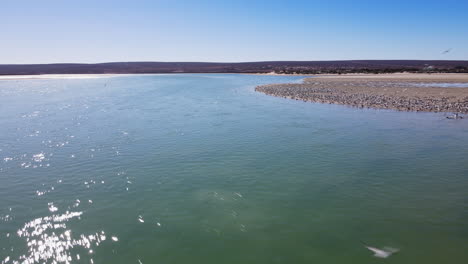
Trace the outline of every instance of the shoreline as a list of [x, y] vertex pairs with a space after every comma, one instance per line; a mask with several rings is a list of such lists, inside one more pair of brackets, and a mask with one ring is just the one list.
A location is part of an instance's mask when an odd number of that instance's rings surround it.
[[[38, 74], [36, 75], [0, 75], [0, 81], [7, 80], [24, 80], [45, 79], [85, 79], [104, 78], [115, 77], [120, 75], [118, 74]], [[129, 75], [127, 74], [121, 74], [124, 75]]]
[[[105, 73], [99, 74], [101, 73], [91, 74], [79, 74], [81, 73], [73, 74], [47, 74], [25, 75], [0, 75], [0, 81], [13, 80], [30, 80], [39, 79], [37, 80], [46, 79], [88, 79], [107, 78], [129, 76], [134, 76], [138, 75], [142, 76], [147, 75], [166, 75], [189, 74], [245, 74], [243, 73], [197, 73], [181, 72], [179, 73]], [[311, 74], [307, 76], [312, 76]]]
[[42, 80], [51, 79], [91, 79], [106, 78], [119, 77], [139, 75], [169, 75], [166, 73], [149, 73], [151, 74], [143, 73], [130, 74], [126, 73], [118, 74], [113, 74], [105, 73], [101, 74], [48, 74], [26, 75], [0, 75], [0, 81], [11, 80], [39, 80], [44, 79]]
[[309, 102], [347, 105], [360, 108], [389, 109], [401, 111], [432, 112], [452, 112], [468, 114], [468, 74], [423, 74], [402, 73], [398, 74], [361, 74], [339, 75], [316, 75], [310, 78], [305, 78], [301, 84], [273, 84], [257, 86], [254, 90], [268, 95]]

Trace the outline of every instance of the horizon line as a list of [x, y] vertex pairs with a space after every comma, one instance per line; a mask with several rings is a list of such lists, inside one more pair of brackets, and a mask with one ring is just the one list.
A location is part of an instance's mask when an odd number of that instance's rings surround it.
[[218, 64], [231, 64], [254, 63], [266, 63], [270, 62], [274, 63], [281, 62], [341, 62], [364, 61], [435, 61], [468, 62], [468, 60], [464, 59], [452, 59], [448, 60], [438, 59], [344, 59], [342, 60], [275, 60], [253, 61], [225, 62], [213, 61], [136, 61], [118, 61], [96, 62], [58, 62], [36, 63], [0, 63], [0, 65], [48, 65], [71, 64], [82, 64], [87, 65], [100, 64], [123, 63], [195, 63]]

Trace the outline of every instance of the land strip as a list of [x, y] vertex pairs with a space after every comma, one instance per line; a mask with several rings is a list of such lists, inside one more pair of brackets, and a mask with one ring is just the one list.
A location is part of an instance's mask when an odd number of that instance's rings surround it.
[[359, 74], [357, 75], [330, 75], [307, 78], [301, 84], [272, 84], [255, 87], [257, 91], [270, 95], [305, 101], [334, 104], [340, 104], [363, 108], [391, 109], [405, 111], [443, 112], [468, 113], [468, 74]]

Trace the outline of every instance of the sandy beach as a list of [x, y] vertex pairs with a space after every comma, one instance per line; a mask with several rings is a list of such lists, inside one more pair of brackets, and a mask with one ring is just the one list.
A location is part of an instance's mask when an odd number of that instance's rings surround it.
[[326, 75], [307, 78], [300, 84], [274, 84], [255, 87], [257, 91], [270, 95], [312, 102], [340, 104], [364, 108], [393, 109], [403, 111], [448, 112], [468, 113], [468, 74], [380, 74]]
[[130, 76], [134, 74], [39, 74], [37, 75], [0, 75], [0, 81], [3, 80], [17, 80], [40, 79], [87, 79], [106, 78], [117, 77], [126, 76]]

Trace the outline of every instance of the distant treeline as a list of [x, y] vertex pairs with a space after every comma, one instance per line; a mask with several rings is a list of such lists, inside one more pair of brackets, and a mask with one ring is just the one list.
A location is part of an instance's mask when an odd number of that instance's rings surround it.
[[372, 68], [374, 69], [366, 68], [342, 69], [297, 69], [291, 68], [277, 69], [273, 72], [281, 74], [348, 74], [352, 73], [371, 74], [376, 74], [399, 73], [405, 72], [412, 73], [468, 73], [468, 67], [462, 66], [457, 66], [452, 68], [435, 68], [431, 67], [419, 68]]
[[351, 60], [347, 61], [277, 61], [255, 62], [227, 63], [189, 62], [121, 62], [89, 64], [64, 63], [58, 64], [0, 64], [0, 75], [25, 75], [48, 74], [120, 74], [143, 73], [264, 73], [311, 74], [333, 74], [356, 73], [375, 73], [414, 72], [444, 73], [448, 72], [453, 73], [464, 73], [468, 72], [468, 61], [414, 60]]

